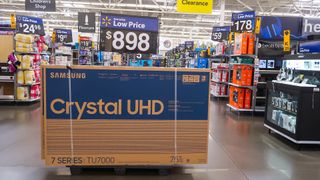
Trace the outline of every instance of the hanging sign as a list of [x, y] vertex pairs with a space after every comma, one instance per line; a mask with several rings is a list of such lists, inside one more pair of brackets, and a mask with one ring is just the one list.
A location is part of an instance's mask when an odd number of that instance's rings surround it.
[[261, 17], [256, 17], [255, 30], [255, 34], [259, 34], [261, 29]]
[[305, 18], [303, 19], [302, 34], [303, 36], [314, 35], [320, 35], [320, 18]]
[[255, 12], [253, 11], [247, 11], [249, 12], [232, 13], [232, 22], [231, 31], [234, 32], [238, 32], [251, 31], [254, 29], [255, 17]]
[[78, 12], [78, 32], [91, 33], [95, 33], [95, 23], [96, 25], [95, 13], [87, 12]]
[[16, 29], [16, 19], [14, 18], [16, 18], [15, 15], [16, 14], [11, 14], [10, 17], [10, 25], [11, 29]]
[[33, 17], [27, 16], [16, 15], [16, 27], [17, 33], [28, 34], [32, 34], [45, 35], [43, 23], [43, 20], [40, 18]]
[[103, 51], [113, 52], [128, 53], [144, 53], [157, 54], [158, 48], [158, 33], [159, 25], [158, 18], [140, 17], [127, 16], [110, 14], [101, 14], [100, 27], [101, 25], [100, 40], [100, 49]]
[[194, 46], [194, 41], [185, 41], [185, 48], [188, 50], [193, 50]]
[[213, 27], [212, 32], [211, 40], [216, 41], [228, 40], [229, 35], [231, 27], [230, 29], [230, 26], [221, 26], [219, 27]]
[[187, 13], [199, 13], [208, 14], [212, 14], [213, 2], [213, 0], [177, 0], [177, 10], [178, 12]]
[[55, 42], [60, 43], [69, 43], [73, 41], [72, 34], [72, 30], [70, 29], [56, 29], [54, 30], [55, 36]]
[[302, 22], [303, 17], [287, 17], [267, 16], [262, 16], [261, 19], [261, 24], [260, 33], [258, 34], [259, 40], [274, 41], [283, 41], [283, 34], [284, 30], [290, 30], [291, 40], [302, 40], [301, 34]]
[[56, 4], [55, 0], [25, 0], [25, 10], [30, 11], [40, 11], [51, 12], [55, 12], [56, 10]]
[[290, 30], [284, 30], [284, 47], [283, 48], [284, 52], [289, 52], [290, 50]]

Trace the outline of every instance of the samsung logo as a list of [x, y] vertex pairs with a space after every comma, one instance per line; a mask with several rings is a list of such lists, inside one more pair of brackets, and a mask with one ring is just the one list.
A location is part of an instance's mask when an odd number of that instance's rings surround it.
[[57, 72], [51, 72], [50, 74], [50, 78], [53, 79], [63, 79], [67, 78], [70, 79], [68, 78], [75, 79], [85, 79], [86, 77], [86, 73], [73, 73]]

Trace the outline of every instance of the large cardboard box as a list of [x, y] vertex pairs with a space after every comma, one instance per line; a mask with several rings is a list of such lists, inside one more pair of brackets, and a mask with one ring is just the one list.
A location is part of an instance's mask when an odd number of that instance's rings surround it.
[[210, 74], [209, 70], [195, 69], [155, 68], [111, 67], [100, 67], [72, 66], [70, 70], [62, 66], [43, 66], [42, 71], [42, 116], [42, 156], [47, 166], [105, 166], [128, 165], [166, 165], [189, 164], [206, 164], [208, 152], [208, 114]]

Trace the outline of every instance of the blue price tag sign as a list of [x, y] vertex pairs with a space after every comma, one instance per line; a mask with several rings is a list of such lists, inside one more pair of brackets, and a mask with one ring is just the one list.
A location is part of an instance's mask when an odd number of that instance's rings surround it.
[[43, 20], [40, 18], [32, 17], [28, 16], [16, 15], [16, 27], [17, 33], [28, 34], [32, 34], [45, 35], [43, 23]]

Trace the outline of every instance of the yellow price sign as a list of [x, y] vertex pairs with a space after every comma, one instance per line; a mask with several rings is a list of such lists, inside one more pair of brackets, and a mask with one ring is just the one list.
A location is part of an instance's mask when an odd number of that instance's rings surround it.
[[16, 29], [16, 25], [15, 14], [11, 14], [10, 16], [11, 28], [12, 29]]
[[255, 34], [260, 34], [261, 26], [261, 17], [256, 17], [255, 31]]
[[52, 36], [52, 42], [54, 43], [56, 40], [56, 33], [57, 32], [53, 31]]
[[208, 14], [212, 14], [213, 2], [215, 0], [177, 0], [177, 10], [178, 12], [187, 13], [199, 13]]
[[284, 30], [284, 40], [283, 45], [284, 47], [283, 48], [284, 52], [288, 52], [291, 50], [291, 46], [290, 42], [291, 44], [290, 39], [290, 30]]

